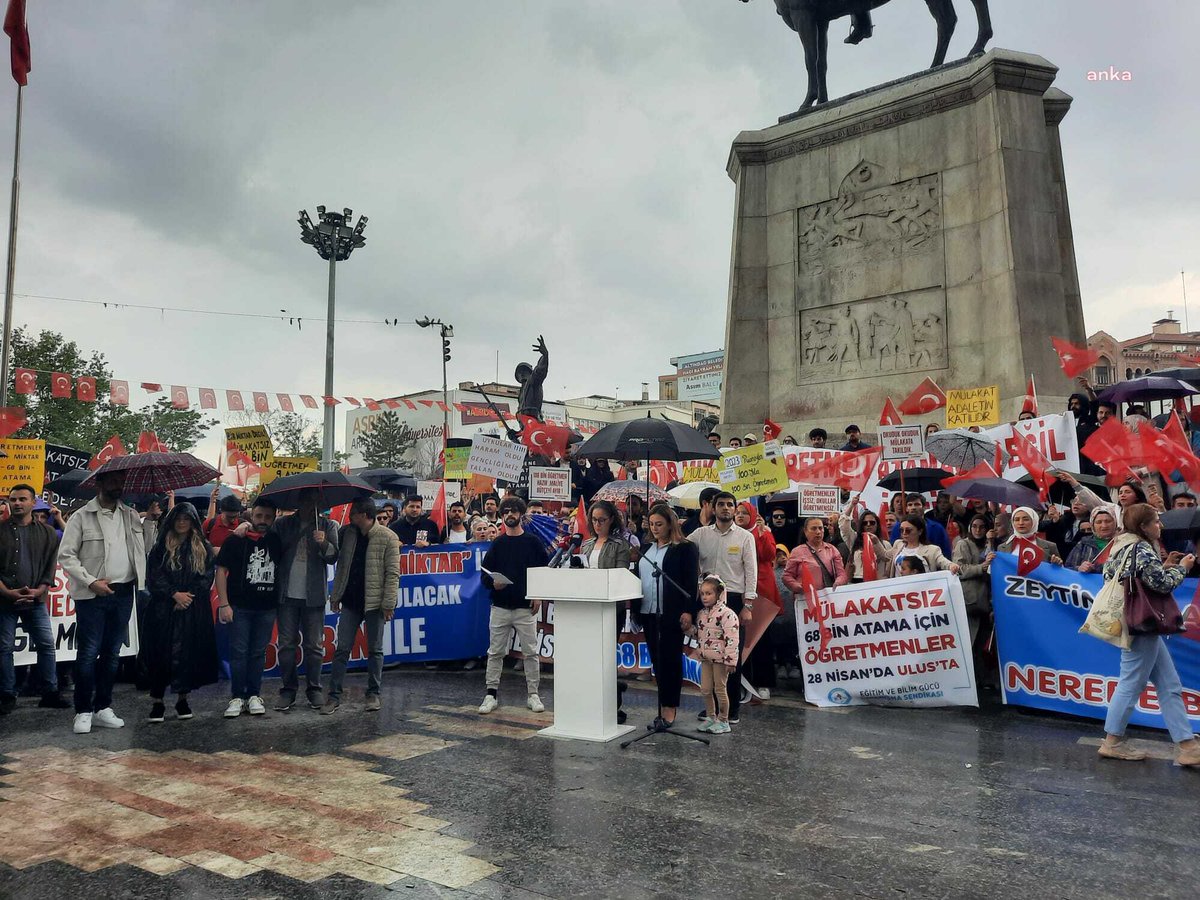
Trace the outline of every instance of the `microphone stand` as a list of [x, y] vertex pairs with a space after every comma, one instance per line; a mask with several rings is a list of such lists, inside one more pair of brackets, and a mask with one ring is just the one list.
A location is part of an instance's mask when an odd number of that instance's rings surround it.
[[[709, 740], [698, 735], [676, 730], [672, 726], [662, 727], [647, 726], [649, 730], [645, 733], [621, 743], [619, 747], [623, 750], [640, 741], [660, 735], [668, 734], [702, 743], [707, 746], [711, 744]], [[648, 563], [652, 568], [656, 579], [665, 579], [680, 592], [686, 595], [687, 590], [665, 573], [655, 561], [643, 555], [640, 559]], [[662, 615], [661, 611], [654, 616], [658, 619], [658, 633], [661, 634], [662, 622]], [[658, 705], [658, 721], [661, 722], [662, 706], [660, 701]], [[682, 653], [682, 646], [678, 652]]]

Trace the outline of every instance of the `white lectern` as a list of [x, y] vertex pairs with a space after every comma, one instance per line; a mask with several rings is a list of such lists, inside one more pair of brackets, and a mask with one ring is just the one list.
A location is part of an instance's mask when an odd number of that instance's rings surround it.
[[626, 569], [559, 569], [537, 568], [528, 570], [528, 597], [554, 601], [554, 725], [538, 732], [548, 737], [607, 742], [633, 731], [635, 727], [617, 725], [617, 667], [616, 650], [617, 602], [642, 597], [641, 581]]

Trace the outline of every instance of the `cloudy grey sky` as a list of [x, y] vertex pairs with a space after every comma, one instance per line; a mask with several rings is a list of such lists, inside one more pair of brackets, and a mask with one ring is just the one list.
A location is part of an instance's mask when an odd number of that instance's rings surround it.
[[[26, 96], [18, 293], [243, 312], [287, 311], [306, 318], [302, 332], [282, 322], [102, 308], [19, 298], [17, 323], [54, 329], [109, 356], [118, 378], [252, 390], [321, 394], [326, 269], [298, 237], [296, 210], [322, 204], [368, 214], [367, 246], [339, 269], [339, 318], [376, 320], [437, 315], [456, 326], [450, 381], [482, 380], [507, 377], [540, 331], [553, 351], [549, 395], [619, 392], [627, 398], [669, 369], [668, 358], [723, 345], [733, 193], [724, 169], [730, 143], [740, 130], [764, 127], [796, 107], [804, 91], [801, 47], [767, 0], [458, 0], [451, 2], [28, 0], [34, 66]], [[1180, 302], [1180, 270], [1200, 272], [1200, 175], [1195, 168], [1194, 35], [1200, 28], [1200, 6], [1188, 0], [1157, 0], [1150, 19], [1131, 20], [1129, 3], [1112, 0], [1005, 0], [993, 4], [997, 46], [1038, 53], [1061, 67], [1057, 85], [1076, 98], [1062, 131], [1087, 326], [1130, 337]], [[338, 394], [380, 396], [433, 387], [440, 376], [436, 336], [416, 328], [347, 324], [338, 328]], [[914, 72], [933, 56], [934, 24], [920, 0], [899, 0], [877, 11], [875, 37], [856, 49], [841, 44], [845, 23], [835, 23], [830, 66], [831, 97]], [[971, 5], [959, 0], [960, 25], [950, 57], [964, 54], [975, 36]], [[1087, 82], [1086, 73], [1111, 66], [1132, 72], [1132, 82]], [[12, 122], [16, 87], [0, 88], [0, 122]], [[1193, 311], [1200, 328], [1200, 282], [1191, 274]], [[12, 133], [3, 126], [0, 159], [8, 159]]]

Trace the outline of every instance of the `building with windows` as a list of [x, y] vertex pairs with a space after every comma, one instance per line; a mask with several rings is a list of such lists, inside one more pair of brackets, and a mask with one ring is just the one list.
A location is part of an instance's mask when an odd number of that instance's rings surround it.
[[1088, 348], [1101, 354], [1101, 358], [1087, 374], [1093, 386], [1099, 387], [1169, 369], [1184, 367], [1198, 367], [1200, 363], [1200, 331], [1182, 332], [1180, 321], [1174, 318], [1174, 310], [1168, 310], [1167, 317], [1154, 322], [1150, 333], [1122, 341], [1101, 330], [1088, 337]]

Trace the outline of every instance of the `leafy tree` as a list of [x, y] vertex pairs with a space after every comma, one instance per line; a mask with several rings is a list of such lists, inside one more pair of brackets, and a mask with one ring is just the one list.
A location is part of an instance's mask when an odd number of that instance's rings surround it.
[[269, 426], [276, 452], [280, 455], [321, 458], [323, 450], [322, 443], [322, 429], [320, 425], [315, 426], [305, 417], [297, 413], [283, 413], [276, 420], [273, 426]]
[[[128, 449], [134, 449], [141, 430], [152, 430], [173, 450], [187, 450], [193, 447], [216, 422], [195, 409], [179, 410], [173, 408], [168, 398], [160, 398], [148, 408], [137, 411], [110, 402], [111, 369], [102, 353], [86, 351], [56, 332], [44, 330], [35, 335], [25, 328], [17, 328], [12, 336], [13, 375], [9, 387], [9, 404], [25, 407], [29, 423], [15, 437], [33, 437], [83, 450], [97, 451], [114, 433], [119, 436]], [[63, 372], [73, 375], [73, 398], [53, 398], [46, 372]], [[15, 371], [18, 367], [40, 370], [36, 390], [30, 394], [15, 394]], [[95, 377], [97, 393], [97, 402], [85, 402], [74, 399], [74, 378], [81, 375]]]
[[364, 431], [355, 440], [355, 447], [361, 451], [367, 468], [394, 468], [404, 465], [415, 448], [417, 443], [416, 436], [412, 429], [393, 412], [388, 411], [375, 418], [373, 426], [369, 431]]

